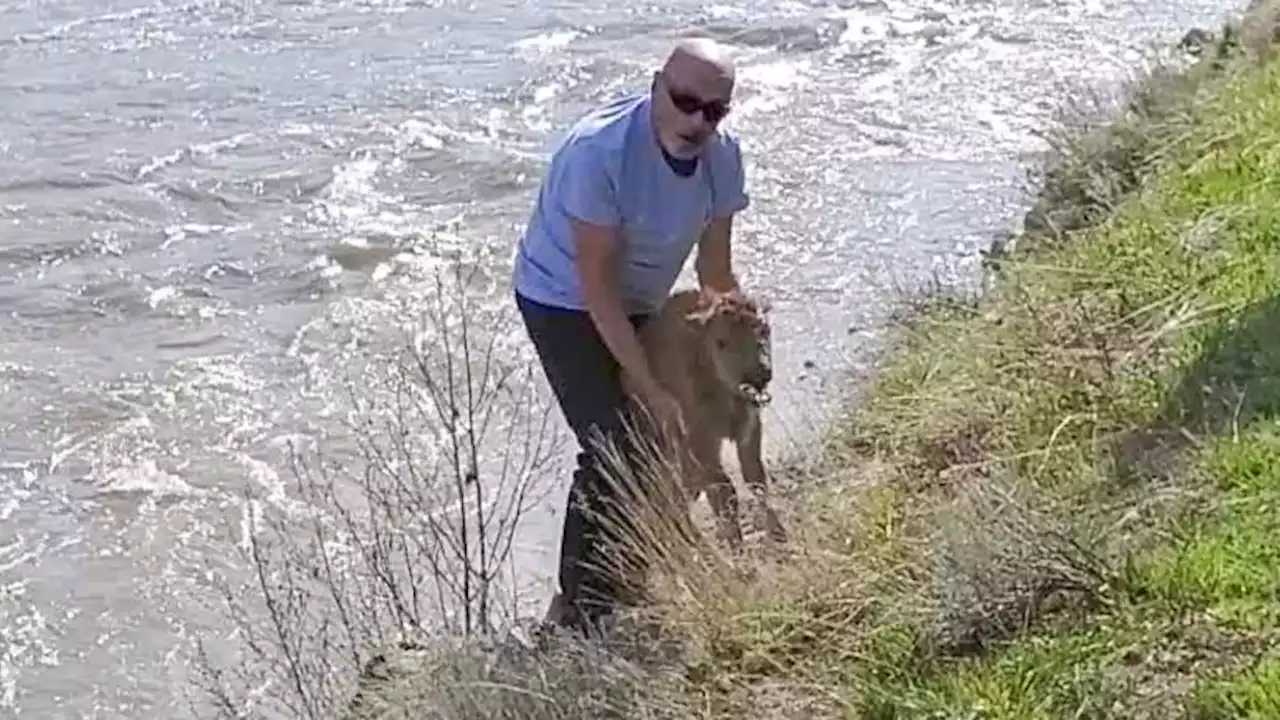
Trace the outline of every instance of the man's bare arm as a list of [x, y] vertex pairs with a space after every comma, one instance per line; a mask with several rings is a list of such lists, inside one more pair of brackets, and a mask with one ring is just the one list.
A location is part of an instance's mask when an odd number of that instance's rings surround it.
[[705, 289], [723, 293], [739, 290], [739, 284], [732, 270], [731, 243], [733, 216], [727, 215], [713, 219], [703, 232], [699, 240], [695, 268], [700, 285]]
[[573, 225], [577, 247], [576, 258], [583, 301], [606, 345], [624, 370], [635, 382], [640, 393], [647, 398], [657, 396], [659, 387], [651, 372], [646, 356], [623, 306], [616, 275], [619, 239], [616, 228], [575, 221]]

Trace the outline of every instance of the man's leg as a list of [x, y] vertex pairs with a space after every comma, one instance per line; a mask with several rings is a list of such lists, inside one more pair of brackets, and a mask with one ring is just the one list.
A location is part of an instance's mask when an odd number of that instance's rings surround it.
[[[623, 419], [629, 405], [621, 384], [621, 369], [601, 338], [587, 312], [545, 307], [517, 295], [517, 303], [529, 334], [560, 407], [580, 446], [567, 504], [562, 534], [559, 579], [561, 596], [557, 601], [561, 623], [584, 628], [609, 611], [616, 600], [617, 582], [597, 565], [608, 560], [600, 551], [606, 530], [600, 521], [601, 514], [616, 522], [611, 487], [601, 475], [592, 441], [594, 430], [619, 443], [625, 455], [631, 455]], [[644, 322], [643, 316], [631, 319], [638, 326]]]

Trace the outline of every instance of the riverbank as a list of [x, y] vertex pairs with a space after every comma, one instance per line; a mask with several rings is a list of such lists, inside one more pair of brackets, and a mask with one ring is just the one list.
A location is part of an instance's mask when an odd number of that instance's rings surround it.
[[992, 261], [997, 276], [981, 300], [934, 295], [906, 323], [882, 373], [861, 393], [848, 420], [833, 431], [820, 474], [805, 479], [788, 513], [795, 537], [785, 557], [764, 561], [750, 581], [707, 566], [664, 596], [658, 607], [663, 629], [682, 649], [675, 662], [618, 666], [603, 674], [597, 657], [478, 678], [458, 665], [432, 667], [431, 693], [447, 686], [456, 717], [971, 717], [1016, 719], [1074, 717], [1273, 717], [1280, 712], [1280, 521], [1275, 511], [1280, 482], [1280, 246], [1280, 66], [1259, 64], [1255, 55], [1275, 26], [1267, 3], [1242, 28], [1213, 39], [1190, 72], [1151, 77], [1106, 127], [1062, 143], [1023, 237]]

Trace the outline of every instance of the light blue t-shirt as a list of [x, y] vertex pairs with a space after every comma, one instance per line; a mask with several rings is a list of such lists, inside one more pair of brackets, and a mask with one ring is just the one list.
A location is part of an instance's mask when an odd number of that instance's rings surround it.
[[681, 177], [667, 164], [651, 124], [649, 92], [617, 99], [591, 112], [574, 125], [553, 154], [515, 259], [513, 282], [516, 292], [535, 302], [559, 308], [582, 309], [571, 217], [595, 224], [621, 226], [625, 260], [621, 276], [624, 308], [628, 313], [651, 312], [664, 302], [702, 232], [712, 218], [734, 214], [749, 206], [738, 140], [722, 130], [708, 140], [693, 175]]

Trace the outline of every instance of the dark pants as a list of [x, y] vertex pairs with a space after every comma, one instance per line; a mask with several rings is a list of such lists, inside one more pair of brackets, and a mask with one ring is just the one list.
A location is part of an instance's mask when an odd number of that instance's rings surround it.
[[[559, 568], [560, 596], [557, 600], [563, 616], [560, 623], [585, 629], [619, 602], [620, 580], [596, 565], [616, 559], [603, 557], [602, 540], [619, 539], [610, 529], [621, 526], [625, 519], [619, 516], [620, 495], [602, 476], [594, 441], [593, 430], [616, 443], [625, 461], [635, 463], [635, 448], [630, 442], [624, 418], [636, 418], [621, 386], [621, 370], [587, 312], [550, 307], [531, 301], [516, 292], [516, 302], [558, 404], [578, 442], [579, 450], [564, 519]], [[642, 315], [629, 318], [638, 330], [649, 318]]]

